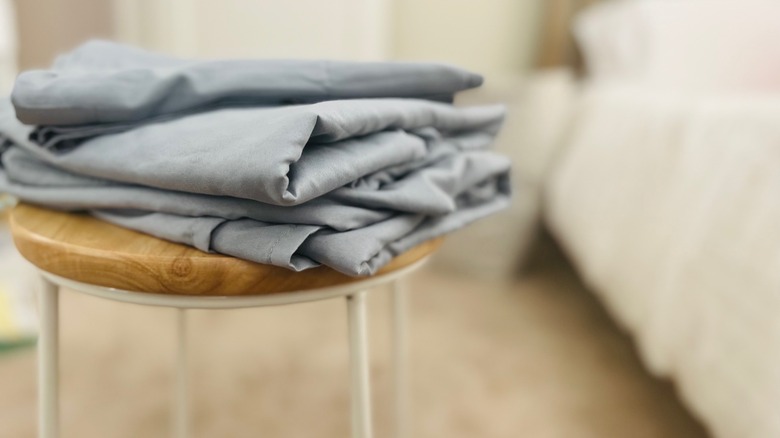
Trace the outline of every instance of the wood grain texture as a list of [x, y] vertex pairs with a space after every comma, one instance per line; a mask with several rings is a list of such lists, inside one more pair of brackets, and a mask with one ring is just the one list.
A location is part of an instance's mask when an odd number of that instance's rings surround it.
[[[191, 247], [163, 240], [104, 222], [84, 214], [58, 212], [20, 203], [11, 211], [10, 218], [12, 232], [15, 244], [24, 257], [39, 268], [65, 278], [96, 285], [140, 292], [212, 296], [226, 296], [260, 294], [307, 290], [361, 281], [326, 267], [320, 267], [297, 273], [280, 267], [259, 264], [223, 255], [205, 253]], [[376, 275], [381, 275], [407, 266], [431, 254], [441, 245], [442, 239], [436, 239], [418, 246], [397, 257]]]

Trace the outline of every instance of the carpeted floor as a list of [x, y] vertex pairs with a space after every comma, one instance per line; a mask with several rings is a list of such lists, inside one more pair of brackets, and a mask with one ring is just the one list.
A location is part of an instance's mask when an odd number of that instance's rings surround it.
[[[642, 368], [628, 338], [617, 329], [592, 296], [585, 291], [564, 262], [534, 272], [513, 285], [492, 284], [429, 269], [412, 277], [414, 436], [419, 438], [530, 437], [539, 438], [706, 437], [702, 427], [679, 405], [671, 385], [651, 378]], [[349, 436], [345, 304], [339, 300], [274, 308], [225, 311], [193, 311], [191, 321], [195, 437], [321, 437], [344, 438]], [[173, 337], [173, 311], [119, 304], [67, 292], [62, 297], [62, 399], [63, 437], [93, 438], [168, 437]], [[0, 438], [35, 437], [35, 352], [29, 349], [0, 355]], [[370, 300], [377, 438], [390, 438], [389, 405], [390, 388], [388, 298], [379, 290]]]

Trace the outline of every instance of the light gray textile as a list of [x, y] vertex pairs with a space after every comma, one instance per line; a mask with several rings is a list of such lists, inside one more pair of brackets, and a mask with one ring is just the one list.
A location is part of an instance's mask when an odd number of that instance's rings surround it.
[[[38, 103], [45, 117], [57, 117], [58, 111], [45, 111], [45, 96], [52, 96], [53, 106], [76, 105], [67, 98], [91, 100], [95, 105], [115, 105], [112, 96], [77, 92], [89, 75], [111, 82], [141, 64], [141, 71], [172, 68], [177, 72], [191, 72], [191, 67], [207, 65], [213, 74], [227, 67], [218, 63], [187, 63], [132, 49], [97, 42], [60, 59], [54, 69], [68, 81], [54, 80], [31, 94], [30, 78], [19, 81], [15, 93], [16, 109], [7, 101], [0, 101], [0, 188], [26, 201], [64, 210], [85, 210], [104, 220], [198, 248], [298, 270], [324, 264], [351, 275], [371, 275], [396, 255], [428, 239], [447, 233], [504, 207], [509, 202], [508, 160], [487, 150], [504, 120], [502, 106], [459, 108], [433, 100], [405, 98], [338, 99], [306, 104], [263, 106], [215, 107], [209, 99], [170, 98], [169, 93], [192, 92], [150, 82], [161, 89], [138, 99], [170, 103], [131, 116], [150, 119], [112, 119], [120, 125], [94, 129], [97, 117], [81, 119], [87, 125], [62, 128], [76, 131], [76, 142], [41, 142], [41, 128], [22, 124], [14, 117], [35, 106], [19, 106], [19, 93]], [[436, 84], [423, 73], [415, 83], [414, 76], [434, 66], [389, 66], [389, 71], [408, 78], [382, 84], [370, 82], [382, 75], [364, 64], [340, 63], [328, 70], [337, 83], [288, 83], [286, 88], [272, 81], [263, 89], [279, 98], [307, 94], [311, 100], [329, 99], [336, 88], [340, 97], [360, 97], [349, 93], [432, 96], [444, 90], [458, 91], [452, 84]], [[289, 71], [290, 62], [247, 61], [247, 70], [257, 65]], [[205, 76], [194, 76], [206, 87], [218, 87]], [[366, 77], [367, 84], [348, 84], [350, 77]], [[174, 113], [184, 107], [170, 107], [177, 102], [197, 111]], [[106, 51], [106, 58], [91, 56]], [[82, 135], [92, 128], [97, 135]], [[236, 84], [235, 93], [245, 90]]]
[[[363, 206], [354, 202], [360, 195], [342, 195], [335, 192], [296, 206], [284, 207], [242, 199], [170, 191], [79, 176], [47, 165], [17, 146], [2, 155], [3, 167], [0, 171], [0, 190], [15, 194], [28, 202], [69, 210], [88, 210], [102, 219], [170, 240], [194, 246], [205, 251], [215, 251], [262, 263], [269, 263], [297, 270], [325, 264], [351, 275], [370, 275], [396, 255], [426, 240], [454, 230], [505, 207], [509, 200], [508, 164], [502, 157], [483, 151], [451, 156], [434, 166], [418, 169], [406, 183], [408, 193], [436, 193], [450, 204], [448, 210], [438, 214], [402, 213], [398, 210]], [[389, 196], [385, 204], [403, 206], [402, 196]], [[477, 180], [475, 168], [485, 168], [482, 181], [472, 184], [469, 179]], [[432, 187], [426, 185], [437, 178], [450, 183]], [[353, 192], [361, 189], [346, 187], [338, 190]], [[381, 193], [370, 190], [365, 193]]]
[[181, 60], [106, 41], [92, 41], [57, 59], [52, 69], [23, 72], [17, 79], [12, 95], [19, 119], [24, 123], [40, 125], [75, 125], [139, 121], [157, 116], [226, 104], [274, 105], [357, 98], [398, 97], [426, 98], [449, 101], [456, 92], [479, 86], [482, 82], [482, 76], [451, 66], [427, 63], [395, 63], [312, 60]]
[[132, 209], [165, 212], [188, 216], [217, 216], [229, 219], [248, 218], [269, 222], [320, 225], [343, 231], [366, 226], [399, 213], [421, 214], [430, 216], [447, 214], [456, 210], [455, 198], [481, 196], [479, 186], [485, 183], [500, 194], [506, 192], [508, 163], [503, 157], [484, 151], [450, 155], [430, 166], [420, 168], [392, 184], [386, 184], [377, 189], [368, 184], [356, 187], [346, 186], [303, 204], [285, 207], [243, 199], [164, 190], [138, 185], [131, 185], [77, 175], [51, 166], [37, 159], [21, 148], [14, 148], [2, 155], [3, 170], [0, 174], [0, 186], [29, 201], [71, 210], [92, 209]]
[[281, 205], [299, 204], [385, 168], [401, 165], [420, 166], [448, 151], [482, 149], [488, 146], [497, 132], [503, 117], [503, 107], [455, 108], [449, 105], [409, 99], [365, 99], [331, 101], [314, 104], [266, 108], [221, 109], [143, 125], [125, 132], [100, 136], [84, 142], [72, 150], [57, 152], [31, 145], [30, 150], [47, 162], [79, 174], [173, 190], [237, 197]]

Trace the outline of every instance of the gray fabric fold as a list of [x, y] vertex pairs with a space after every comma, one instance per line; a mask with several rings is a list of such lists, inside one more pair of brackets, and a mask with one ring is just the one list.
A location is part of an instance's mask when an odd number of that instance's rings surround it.
[[[420, 168], [407, 179], [400, 180], [403, 191], [389, 191], [384, 203], [388, 207], [396, 204], [399, 209], [377, 208], [360, 201], [360, 189], [346, 187], [298, 206], [284, 207], [242, 199], [170, 191], [81, 177], [38, 161], [20, 148], [14, 148], [3, 155], [3, 166], [0, 170], [0, 191], [14, 194], [27, 202], [67, 210], [86, 210], [104, 220], [173, 241], [262, 263], [268, 263], [299, 271], [323, 264], [350, 275], [371, 275], [397, 255], [424, 241], [453, 231], [471, 222], [500, 210], [509, 203], [508, 162], [502, 157], [483, 151], [473, 151], [470, 157], [458, 155], [442, 161], [439, 166]], [[432, 200], [434, 194], [448, 203], [446, 210], [435, 214], [402, 212], [405, 202], [415, 196]], [[380, 204], [381, 191], [363, 190], [366, 200]], [[21, 174], [19, 180], [12, 179], [8, 174]], [[476, 182], [480, 174], [475, 168], [482, 169], [482, 181]]]
[[471, 222], [501, 210], [509, 204], [508, 195], [493, 196], [488, 202], [473, 202], [464, 198], [454, 214], [430, 217], [409, 214], [397, 215], [365, 227], [341, 232], [312, 226], [289, 224], [275, 224], [246, 219], [221, 222], [209, 217], [187, 217], [158, 213], [134, 213], [106, 211], [92, 212], [101, 218], [119, 225], [204, 249], [195, 243], [210, 241], [209, 250], [265, 264], [271, 264], [299, 271], [324, 264], [349, 275], [363, 276], [372, 275], [396, 256], [425, 241], [456, 230]]
[[387, 167], [409, 163], [424, 164], [426, 157], [464, 149], [483, 149], [490, 144], [502, 123], [504, 110], [499, 106], [464, 108], [410, 99], [366, 99], [350, 101], [331, 101], [308, 105], [267, 108], [222, 109], [140, 126], [122, 133], [101, 136], [85, 141], [73, 150], [56, 153], [26, 141], [20, 144], [42, 159], [56, 166], [83, 175], [173, 190], [250, 199], [280, 205], [297, 205]]
[[402, 179], [377, 187], [367, 182], [356, 187], [346, 186], [300, 205], [285, 207], [242, 199], [163, 190], [139, 185], [131, 185], [77, 175], [42, 162], [21, 148], [14, 148], [1, 156], [3, 167], [0, 171], [0, 190], [11, 192], [31, 202], [46, 205], [54, 205], [66, 210], [109, 209], [126, 209], [164, 212], [187, 216], [217, 216], [229, 219], [249, 218], [267, 222], [303, 224], [325, 226], [341, 231], [362, 227], [385, 219], [396, 213], [412, 213], [430, 215], [441, 215], [455, 211], [454, 198], [467, 194], [486, 181], [492, 183], [500, 192], [508, 182], [507, 170], [509, 166], [505, 158], [485, 151], [473, 151], [466, 154], [454, 154], [445, 157], [434, 165], [419, 168]]
[[103, 220], [197, 248], [301, 271], [323, 264], [351, 275], [372, 275], [395, 256], [424, 241], [452, 231], [503, 208], [509, 201], [509, 160], [488, 150], [503, 121], [504, 109], [500, 106], [461, 108], [432, 100], [478, 84], [482, 78], [455, 68], [425, 64], [377, 64], [304, 61], [184, 61], [108, 43], [96, 41], [60, 58], [51, 70], [22, 74], [14, 90], [14, 104], [0, 100], [0, 192], [12, 193], [25, 201], [58, 209], [87, 211]]
[[25, 123], [40, 125], [86, 125], [138, 121], [161, 115], [204, 109], [225, 104], [276, 105], [356, 98], [398, 97], [429, 98], [448, 101], [458, 91], [478, 86], [483, 82], [480, 76], [452, 66], [424, 63], [375, 63], [319, 60], [181, 60], [106, 41], [92, 41], [57, 59], [51, 69], [24, 72], [18, 77], [12, 95], [19, 119]]

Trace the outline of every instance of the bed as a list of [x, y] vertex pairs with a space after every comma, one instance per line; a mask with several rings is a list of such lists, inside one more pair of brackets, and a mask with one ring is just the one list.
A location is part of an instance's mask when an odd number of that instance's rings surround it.
[[[780, 252], [780, 70], [780, 38], [765, 39], [780, 28], [780, 4], [773, 2], [737, 2], [639, 1], [600, 5], [581, 16], [574, 28], [591, 72], [575, 99], [574, 115], [545, 183], [545, 222], [583, 276], [618, 321], [635, 337], [644, 362], [654, 373], [674, 380], [685, 403], [707, 426], [715, 437], [780, 437]], [[754, 56], [758, 41], [766, 42], [762, 57]], [[722, 59], [730, 59], [740, 65], [725, 65]]]

